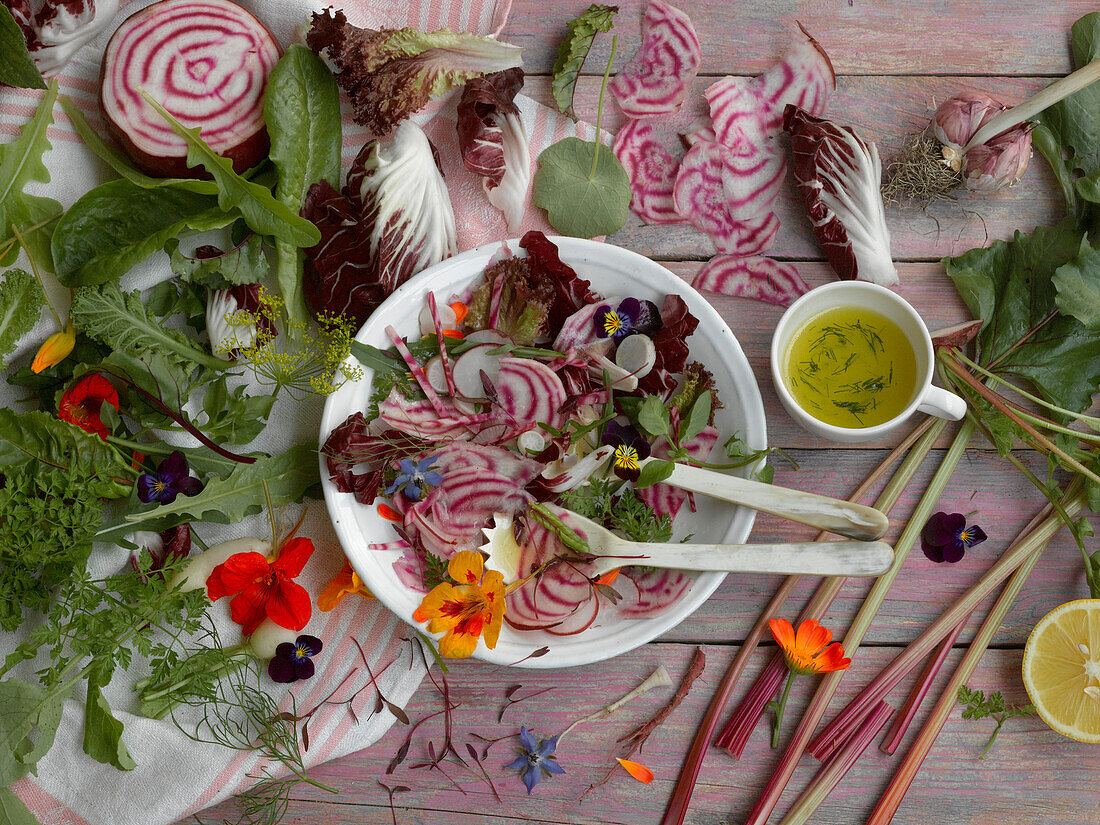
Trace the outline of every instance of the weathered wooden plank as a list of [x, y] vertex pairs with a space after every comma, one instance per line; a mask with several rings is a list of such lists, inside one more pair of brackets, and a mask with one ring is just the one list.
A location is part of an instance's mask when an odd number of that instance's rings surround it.
[[[1000, 239], [1009, 239], [1016, 230], [1030, 231], [1035, 226], [1055, 223], [1064, 212], [1064, 201], [1044, 160], [1036, 155], [1022, 182], [1010, 190], [982, 197], [960, 190], [955, 201], [942, 201], [924, 209], [915, 206], [891, 207], [887, 213], [895, 260], [934, 260]], [[953, 93], [965, 90], [983, 91], [1010, 104], [1020, 101], [1049, 82], [1039, 78], [841, 77], [829, 111], [838, 122], [852, 125], [863, 135], [878, 142], [883, 159], [888, 159], [902, 146], [907, 137], [924, 129], [936, 103]], [[646, 226], [632, 213], [625, 227], [608, 239], [652, 257], [675, 260], [705, 259], [714, 254], [708, 238], [688, 225]], [[780, 258], [820, 260], [821, 256], [789, 174], [776, 207], [782, 225], [770, 254]], [[693, 120], [706, 112], [703, 92], [712, 79], [698, 79], [680, 114], [656, 124], [671, 149], [677, 148], [676, 131], [685, 131]], [[594, 121], [600, 82], [598, 78], [584, 78], [578, 85], [578, 114]], [[552, 106], [548, 78], [532, 77], [525, 84], [525, 93]], [[625, 122], [614, 104], [607, 102], [603, 125], [613, 133]]]
[[[681, 707], [664, 723], [638, 758], [655, 771], [656, 780], [644, 787], [621, 772], [582, 802], [577, 801], [587, 786], [604, 775], [616, 738], [650, 716], [670, 694], [669, 690], [634, 701], [611, 720], [579, 727], [560, 743], [558, 754], [567, 775], [544, 781], [528, 797], [517, 775], [502, 768], [515, 754], [513, 738], [496, 744], [484, 764], [502, 799], [498, 803], [485, 785], [458, 764], [447, 768], [467, 793], [463, 796], [438, 772], [408, 768], [426, 755], [426, 741], [442, 742], [442, 718], [425, 723], [417, 733], [408, 761], [389, 777], [384, 769], [407, 733], [398, 725], [373, 747], [313, 770], [314, 777], [340, 789], [337, 798], [303, 785], [296, 787], [288, 821], [334, 825], [390, 822], [390, 813], [379, 780], [413, 789], [397, 797], [396, 822], [440, 825], [463, 822], [517, 823], [534, 822], [646, 825], [659, 822], [696, 726], [734, 649], [727, 647], [707, 647], [707, 669]], [[1015, 720], [1006, 727], [986, 761], [976, 759], [993, 727], [990, 722], [965, 722], [956, 709], [895, 820], [896, 825], [925, 825], [934, 822], [1029, 825], [1083, 825], [1096, 822], [1100, 811], [1095, 786], [1100, 750], [1059, 737], [1037, 720]], [[545, 738], [634, 687], [660, 662], [679, 680], [692, 651], [692, 645], [663, 645], [640, 649], [615, 660], [562, 673], [493, 673], [491, 668], [475, 662], [456, 664], [450, 678], [453, 699], [462, 705], [454, 714], [456, 744], [463, 755], [473, 732], [489, 737], [513, 736], [523, 723]], [[759, 726], [740, 762], [714, 750], [704, 765], [686, 822], [695, 824], [740, 821], [755, 799], [778, 755], [766, 745], [766, 725]], [[848, 825], [864, 822], [903, 751], [889, 758], [872, 746], [812, 821]], [[1019, 651], [990, 650], [972, 679], [971, 686], [1003, 691], [1010, 701], [1020, 701]], [[859, 653], [834, 702], [834, 713], [893, 653], [886, 648], [865, 648]], [[518, 683], [531, 691], [550, 686], [556, 689], [512, 708], [501, 725], [496, 720], [506, 686]], [[427, 681], [407, 708], [413, 720], [439, 709], [440, 701]], [[796, 681], [784, 730], [790, 731], [814, 683], [811, 678]], [[785, 808], [816, 771], [817, 763], [808, 758], [797, 772], [779, 810]], [[202, 816], [206, 822], [233, 817], [234, 807], [230, 802]], [[962, 654], [957, 649], [940, 675], [940, 686]], [[747, 675], [754, 676], [765, 657], [756, 655]], [[897, 704], [910, 684], [907, 680], [892, 701]]]
[[[765, 70], [780, 58], [799, 20], [826, 48], [839, 74], [956, 74], [1064, 74], [1069, 70], [1068, 31], [1074, 20], [1097, 9], [1090, 0], [1064, 0], [1055, 4], [1033, 0], [999, 0], [978, 4], [940, 2], [919, 4], [906, 0], [876, 0], [872, 2], [823, 3], [812, 0], [706, 0], [676, 4], [689, 13], [699, 34], [705, 74], [753, 74]], [[515, 0], [502, 38], [525, 47], [524, 60], [529, 73], [547, 73], [552, 68], [567, 21], [587, 8], [590, 0]], [[623, 0], [615, 29], [620, 41], [616, 67], [623, 65], [639, 45], [643, 0]], [[609, 38], [600, 38], [590, 58], [587, 70], [601, 73], [609, 55]]]

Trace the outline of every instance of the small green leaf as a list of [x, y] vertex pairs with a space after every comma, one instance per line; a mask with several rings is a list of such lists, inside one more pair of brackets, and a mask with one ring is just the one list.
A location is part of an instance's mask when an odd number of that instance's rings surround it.
[[167, 121], [175, 133], [188, 144], [187, 164], [191, 168], [201, 165], [213, 177], [219, 188], [218, 201], [224, 212], [238, 210], [253, 231], [272, 236], [296, 247], [312, 247], [320, 241], [320, 233], [317, 227], [274, 197], [269, 189], [256, 182], [248, 180], [234, 171], [231, 161], [217, 154], [202, 140], [199, 128], [186, 128], [146, 92], [142, 92], [142, 98]]
[[644, 489], [665, 480], [671, 476], [675, 468], [674, 462], [658, 459], [651, 459], [642, 466], [639, 477], [634, 483], [634, 489]]
[[1055, 271], [1052, 280], [1057, 291], [1055, 302], [1061, 312], [1074, 317], [1086, 327], [1095, 330], [1100, 329], [1100, 250], [1092, 249], [1086, 237], [1081, 240], [1080, 253], [1076, 259], [1064, 264]]
[[48, 693], [38, 686], [10, 677], [0, 681], [0, 786], [7, 786], [33, 771], [37, 762], [51, 747], [62, 716], [62, 698]]
[[0, 788], [0, 820], [7, 825], [39, 825], [38, 820], [15, 794], [7, 788]]
[[180, 251], [178, 239], [172, 238], [165, 245], [164, 250], [169, 256], [170, 269], [188, 282], [200, 284], [211, 289], [222, 289], [228, 286], [255, 283], [265, 279], [270, 269], [264, 250], [263, 237], [255, 233], [250, 233], [243, 242], [220, 255], [207, 258], [189, 257]]
[[1100, 204], [1100, 170], [1088, 176], [1080, 178], [1075, 182], [1075, 186], [1077, 193], [1082, 199], [1092, 203]]
[[668, 435], [670, 424], [668, 412], [661, 400], [655, 396], [647, 396], [640, 406], [637, 417], [638, 425], [649, 434], [655, 436], [661, 436]]
[[0, 5], [0, 84], [22, 88], [46, 89], [46, 85], [29, 52], [24, 35], [7, 6]]
[[552, 91], [559, 110], [576, 121], [573, 103], [576, 83], [597, 32], [607, 32], [611, 30], [618, 7], [593, 4], [583, 13], [567, 23], [569, 34], [560, 45], [557, 59], [552, 70]]
[[13, 269], [4, 274], [4, 279], [0, 284], [0, 359], [5, 358], [15, 347], [18, 340], [32, 329], [38, 320], [45, 300], [41, 287], [35, 278], [26, 272], [18, 269]]
[[125, 726], [114, 717], [98, 683], [90, 676], [88, 683], [83, 744], [83, 751], [95, 760], [123, 771], [134, 770], [136, 764], [121, 737]]
[[707, 426], [710, 419], [712, 403], [712, 392], [708, 390], [699, 395], [692, 406], [688, 419], [684, 422], [680, 438], [681, 442], [689, 441], [699, 435]]
[[631, 196], [629, 180], [626, 172], [609, 147], [570, 136], [554, 144], [539, 155], [539, 169], [534, 178], [534, 203], [547, 212], [548, 220], [555, 230], [565, 235], [587, 238], [613, 233], [625, 225]]

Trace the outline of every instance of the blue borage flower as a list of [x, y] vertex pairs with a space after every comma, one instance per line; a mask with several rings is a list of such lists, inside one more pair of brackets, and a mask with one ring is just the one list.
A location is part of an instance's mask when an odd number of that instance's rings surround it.
[[311, 678], [314, 674], [315, 668], [312, 658], [322, 650], [323, 644], [319, 638], [304, 634], [298, 636], [294, 643], [286, 642], [279, 644], [276, 649], [276, 655], [270, 660], [268, 668], [269, 675], [273, 681], [281, 683], [290, 683]]
[[650, 444], [631, 424], [624, 425], [612, 420], [607, 423], [601, 440], [602, 444], [615, 447], [612, 456], [612, 467], [617, 476], [626, 480], [636, 481], [640, 474], [641, 463], [650, 456]]
[[632, 334], [640, 334], [651, 335], [661, 327], [662, 322], [659, 308], [651, 301], [629, 297], [622, 300], [614, 310], [607, 304], [597, 309], [595, 316], [595, 331], [598, 338], [611, 338], [618, 341]]
[[177, 450], [172, 452], [164, 459], [153, 473], [144, 473], [138, 479], [138, 497], [144, 503], [157, 502], [167, 504], [174, 502], [178, 494], [192, 497], [203, 490], [203, 484], [199, 479], [191, 476], [186, 458], [182, 452]]
[[416, 500], [420, 499], [424, 486], [438, 486], [443, 479], [439, 472], [428, 469], [438, 460], [438, 456], [429, 456], [416, 463], [409, 459], [400, 459], [400, 472], [392, 484], [384, 490], [384, 495], [391, 495], [400, 490], [409, 499]]
[[978, 525], [966, 526], [966, 518], [963, 514], [936, 512], [929, 519], [922, 531], [922, 550], [929, 559], [937, 563], [956, 563], [964, 557], [966, 550], [986, 540], [987, 536]]
[[561, 775], [565, 773], [564, 769], [559, 765], [554, 756], [559, 736], [537, 742], [530, 732], [521, 725], [520, 735], [521, 753], [515, 760], [505, 766], [506, 770], [523, 770], [522, 778], [529, 794], [544, 776]]

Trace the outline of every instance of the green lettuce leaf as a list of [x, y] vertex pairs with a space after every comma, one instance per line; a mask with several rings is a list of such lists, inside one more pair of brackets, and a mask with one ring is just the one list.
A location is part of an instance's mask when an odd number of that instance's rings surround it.
[[1057, 306], [1062, 313], [1073, 317], [1086, 327], [1093, 330], [1100, 330], [1100, 251], [1090, 246], [1086, 237], [1081, 240], [1080, 252], [1077, 258], [1059, 267], [1054, 273], [1053, 280], [1057, 293], [1055, 300]]
[[631, 194], [628, 175], [609, 147], [569, 136], [547, 148], [539, 155], [539, 169], [534, 178], [533, 200], [535, 204], [547, 212], [548, 221], [555, 230], [564, 235], [587, 238], [614, 233], [626, 224]]
[[86, 700], [83, 751], [98, 762], [111, 765], [120, 771], [131, 771], [137, 766], [121, 737], [125, 726], [112, 713], [99, 685], [93, 676], [89, 676]]
[[609, 32], [613, 26], [618, 7], [597, 4], [593, 4], [583, 13], [566, 24], [570, 32], [560, 45], [558, 56], [552, 70], [552, 91], [559, 110], [576, 121], [573, 103], [576, 83], [597, 32]]
[[0, 786], [7, 786], [33, 771], [36, 763], [52, 746], [62, 715], [62, 699], [47, 692], [38, 686], [10, 677], [0, 681]]
[[175, 187], [145, 188], [123, 178], [105, 183], [87, 192], [65, 212], [53, 232], [53, 256], [58, 277], [62, 284], [71, 288], [115, 281], [186, 229], [201, 231], [224, 227], [233, 222], [238, 215], [223, 211], [215, 197]]
[[[298, 214], [309, 187], [323, 179], [338, 189], [340, 178], [342, 129], [340, 118], [339, 89], [335, 78], [321, 60], [304, 46], [292, 43], [270, 74], [264, 97], [264, 113], [271, 144], [269, 155], [277, 171], [276, 198]], [[276, 278], [290, 322], [308, 323], [309, 316], [302, 290], [304, 256], [300, 249], [281, 240], [276, 240]]]
[[1029, 236], [1018, 231], [1011, 242], [996, 241], [990, 247], [970, 250], [962, 256], [944, 259], [945, 268], [974, 317], [984, 321], [978, 340], [978, 362], [997, 373], [1014, 374], [1030, 381], [1044, 398], [1068, 410], [1081, 411], [1087, 409], [1100, 384], [1100, 338], [1077, 319], [1060, 313], [1057, 301], [1058, 292], [1054, 279], [1055, 271], [1081, 256], [1082, 240], [1070, 217], [1054, 227], [1039, 227]]
[[221, 371], [233, 366], [232, 362], [217, 357], [196, 346], [181, 332], [166, 325], [163, 320], [149, 312], [139, 289], [124, 294], [116, 282], [96, 286], [79, 288], [74, 293], [70, 316], [75, 326], [88, 336], [110, 346], [112, 350], [126, 352], [138, 358], [149, 352], [167, 355], [188, 365]]
[[[32, 231], [28, 228], [48, 221], [62, 212], [61, 205], [54, 199], [24, 193], [24, 188], [31, 182], [49, 183], [51, 178], [42, 158], [51, 145], [46, 135], [47, 127], [53, 123], [53, 106], [58, 94], [58, 83], [56, 79], [50, 81], [45, 95], [35, 114], [23, 128], [18, 138], [0, 146], [0, 240], [14, 236], [13, 226], [24, 232], [28, 252], [41, 268], [53, 271], [50, 244], [51, 228], [48, 224]], [[18, 255], [19, 247], [13, 244], [6, 253], [0, 255], [0, 265], [11, 265]]]
[[28, 50], [23, 32], [14, 19], [8, 7], [0, 4], [0, 84], [23, 88], [45, 89], [46, 85]]
[[38, 821], [21, 800], [11, 791], [7, 788], [0, 788], [0, 820], [10, 825], [39, 825]]
[[30, 331], [38, 320], [45, 300], [42, 290], [37, 280], [27, 272], [17, 269], [13, 269], [4, 274], [4, 279], [0, 284], [0, 359], [5, 358], [15, 347], [18, 340]]
[[297, 247], [312, 247], [320, 241], [320, 233], [314, 225], [274, 197], [269, 189], [236, 173], [230, 160], [217, 154], [202, 140], [199, 128], [187, 128], [145, 91], [142, 96], [169, 124], [175, 133], [188, 144], [187, 164], [191, 168], [201, 166], [211, 175], [218, 186], [218, 202], [225, 213], [238, 211], [252, 230], [264, 235], [269, 235]]

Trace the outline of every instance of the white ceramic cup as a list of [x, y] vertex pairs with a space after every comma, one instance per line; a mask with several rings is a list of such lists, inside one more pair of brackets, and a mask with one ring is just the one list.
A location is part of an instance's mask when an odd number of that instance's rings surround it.
[[[813, 289], [793, 303], [781, 317], [773, 334], [770, 354], [772, 378], [779, 398], [790, 415], [806, 430], [833, 441], [852, 443], [879, 438], [897, 427], [918, 410], [947, 420], [960, 420], [966, 413], [966, 403], [962, 398], [932, 384], [934, 359], [931, 336], [921, 317], [910, 304], [891, 290], [868, 282], [856, 281], [841, 281]], [[858, 428], [846, 428], [822, 422], [803, 409], [790, 393], [782, 374], [792, 336], [814, 317], [828, 310], [841, 306], [863, 308], [877, 313], [894, 322], [903, 332], [911, 345], [916, 361], [916, 377], [913, 394], [907, 406], [895, 417], [878, 425]]]

